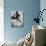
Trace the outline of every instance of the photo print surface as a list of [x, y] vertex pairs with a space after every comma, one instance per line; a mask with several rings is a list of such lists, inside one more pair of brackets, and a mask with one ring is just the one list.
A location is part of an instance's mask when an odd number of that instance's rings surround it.
[[12, 11], [11, 18], [11, 27], [23, 27], [24, 25], [24, 16], [23, 11]]

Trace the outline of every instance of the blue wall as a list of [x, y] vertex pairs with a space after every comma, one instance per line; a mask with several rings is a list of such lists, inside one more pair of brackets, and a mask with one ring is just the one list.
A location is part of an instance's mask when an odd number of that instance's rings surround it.
[[[5, 35], [4, 33], [5, 37], [5, 40], [10, 41], [17, 41], [21, 38], [25, 36], [30, 30], [31, 32], [32, 25], [32, 21], [35, 16], [36, 18], [36, 16], [35, 12], [38, 11], [39, 11], [40, 7], [40, 0], [5, 0], [5, 4], [3, 5], [5, 5], [4, 14], [5, 15], [4, 18], [5, 16], [4, 21], [5, 19], [4, 23], [5, 29], [4, 28], [5, 32]], [[12, 28], [11, 25], [11, 12], [14, 10], [20, 10], [24, 12], [24, 27], [20, 28]]]

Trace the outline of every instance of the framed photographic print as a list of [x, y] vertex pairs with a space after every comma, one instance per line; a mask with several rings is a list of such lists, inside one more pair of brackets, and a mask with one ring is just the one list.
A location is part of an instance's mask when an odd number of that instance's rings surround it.
[[12, 11], [11, 18], [11, 26], [14, 27], [23, 27], [24, 23], [24, 16], [23, 11]]

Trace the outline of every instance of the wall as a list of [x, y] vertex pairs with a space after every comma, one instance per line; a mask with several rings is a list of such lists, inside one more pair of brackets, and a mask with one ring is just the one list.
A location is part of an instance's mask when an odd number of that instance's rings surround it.
[[[44, 22], [40, 21], [40, 25], [45, 26], [46, 28], [46, 19], [45, 21], [46, 17], [46, 10], [43, 12], [42, 18], [43, 16], [43, 21]], [[41, 11], [44, 9], [46, 9], [46, 4], [46, 0], [40, 0], [40, 7]]]
[[[4, 9], [5, 7], [4, 12], [4, 21], [5, 19], [4, 24], [5, 29], [4, 30], [5, 34], [4, 32], [5, 37], [5, 40], [10, 41], [17, 41], [21, 38], [25, 36], [30, 30], [31, 32], [32, 25], [32, 21], [34, 17], [36, 17], [35, 11], [36, 12], [38, 12], [40, 8], [40, 0], [5, 0], [4, 3], [5, 1], [4, 5], [5, 5]], [[24, 27], [20, 28], [12, 28], [11, 25], [11, 12], [14, 10], [20, 10], [24, 12]]]

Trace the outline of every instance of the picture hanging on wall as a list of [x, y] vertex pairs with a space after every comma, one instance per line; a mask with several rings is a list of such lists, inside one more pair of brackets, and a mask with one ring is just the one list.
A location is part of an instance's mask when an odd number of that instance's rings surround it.
[[11, 16], [11, 27], [23, 27], [24, 25], [24, 16], [23, 11], [12, 11]]

